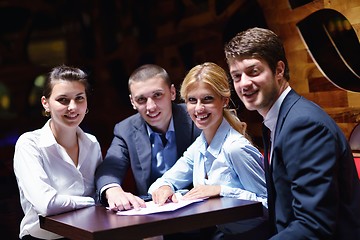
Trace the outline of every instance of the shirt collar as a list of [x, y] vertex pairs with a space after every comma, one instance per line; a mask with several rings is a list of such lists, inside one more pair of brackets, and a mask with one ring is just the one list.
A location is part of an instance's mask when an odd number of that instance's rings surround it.
[[[170, 132], [174, 132], [175, 131], [174, 129], [173, 116], [170, 121], [170, 123], [168, 129], [166, 133]], [[149, 138], [151, 137], [152, 133], [154, 133], [154, 132], [148, 124], [146, 122], [146, 126]]]
[[216, 158], [219, 154], [221, 152], [222, 146], [227, 135], [231, 127], [230, 125], [224, 117], [222, 121], [222, 122], [216, 132], [209, 146], [207, 148], [207, 145], [205, 137], [203, 131], [201, 134], [201, 138], [203, 142], [203, 144], [200, 148], [201, 154], [205, 155], [207, 151], [209, 153]]
[[264, 125], [270, 129], [272, 138], [273, 139], [274, 132], [276, 125], [281, 105], [283, 101], [289, 92], [290, 92], [291, 88], [289, 85], [282, 93], [271, 108], [267, 114], [264, 119]]
[[[51, 118], [50, 118], [41, 129], [41, 134], [39, 142], [39, 146], [42, 147], [50, 147], [50, 146], [58, 144], [54, 136], [50, 127], [50, 124]], [[79, 142], [79, 144], [84, 144], [88, 146], [90, 146], [91, 142], [86, 136], [85, 138], [85, 134], [83, 131], [80, 127], [77, 127], [77, 135]]]
[[41, 132], [39, 144], [40, 147], [48, 147], [57, 144], [56, 140], [52, 132], [50, 127], [50, 123], [51, 119], [49, 119], [46, 123], [41, 129]]

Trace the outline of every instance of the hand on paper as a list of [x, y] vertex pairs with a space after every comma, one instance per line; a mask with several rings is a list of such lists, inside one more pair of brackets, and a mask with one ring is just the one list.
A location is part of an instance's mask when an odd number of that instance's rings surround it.
[[216, 185], [199, 185], [193, 188], [183, 196], [183, 199], [186, 200], [202, 199], [206, 198], [215, 197], [220, 195], [221, 187], [222, 186]]
[[[190, 200], [188, 201], [179, 199], [181, 200], [177, 202], [166, 201], [168, 202], [164, 203], [166, 204], [160, 205], [157, 204], [152, 201], [146, 202], [146, 208], [142, 208], [139, 210], [131, 209], [133, 210], [123, 211], [119, 211], [115, 214], [120, 215], [124, 215], [128, 216], [135, 215], [144, 215], [158, 213], [172, 211], [182, 208], [190, 204], [198, 202], [204, 201], [204, 199]], [[176, 195], [181, 195], [180, 193], [176, 193]]]
[[145, 201], [138, 197], [128, 192], [126, 192], [120, 187], [112, 187], [106, 190], [106, 197], [108, 201], [109, 207], [110, 210], [117, 211], [128, 210], [133, 208], [137, 210], [146, 207], [145, 202]]
[[170, 186], [164, 185], [159, 188], [152, 193], [152, 198], [154, 202], [155, 203], [161, 206], [162, 205], [164, 205], [167, 201], [178, 202], [177, 196], [171, 188]]

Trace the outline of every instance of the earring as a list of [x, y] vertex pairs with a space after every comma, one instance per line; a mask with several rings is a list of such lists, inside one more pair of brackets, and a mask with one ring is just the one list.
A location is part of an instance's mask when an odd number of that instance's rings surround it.
[[46, 109], [43, 111], [43, 116], [48, 117], [52, 116], [51, 115], [50, 110]]
[[89, 111], [88, 107], [85, 112], [86, 115]]

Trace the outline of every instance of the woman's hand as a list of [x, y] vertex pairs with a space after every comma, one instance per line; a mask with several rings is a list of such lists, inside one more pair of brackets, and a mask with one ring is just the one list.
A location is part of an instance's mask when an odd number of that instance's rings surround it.
[[183, 199], [188, 200], [200, 199], [207, 198], [218, 196], [220, 195], [221, 187], [220, 185], [200, 185], [193, 188], [187, 193], [183, 196]]
[[178, 202], [178, 201], [173, 191], [170, 186], [164, 185], [159, 188], [152, 193], [152, 198], [155, 204], [161, 205], [165, 204], [168, 200], [170, 200], [174, 202]]

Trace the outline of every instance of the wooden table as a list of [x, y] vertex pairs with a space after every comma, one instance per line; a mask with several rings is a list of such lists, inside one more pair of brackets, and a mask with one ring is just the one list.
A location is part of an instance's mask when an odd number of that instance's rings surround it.
[[258, 202], [221, 197], [217, 198], [208, 199], [204, 201], [191, 204], [183, 208], [170, 212], [166, 212], [146, 215], [130, 216], [120, 216], [111, 211], [106, 210], [103, 206], [95, 206], [53, 216], [44, 217], [40, 217], [40, 226], [42, 228], [74, 240], [97, 240], [130, 239], [140, 239], [155, 236], [202, 228], [239, 220], [262, 216], [262, 204]]

